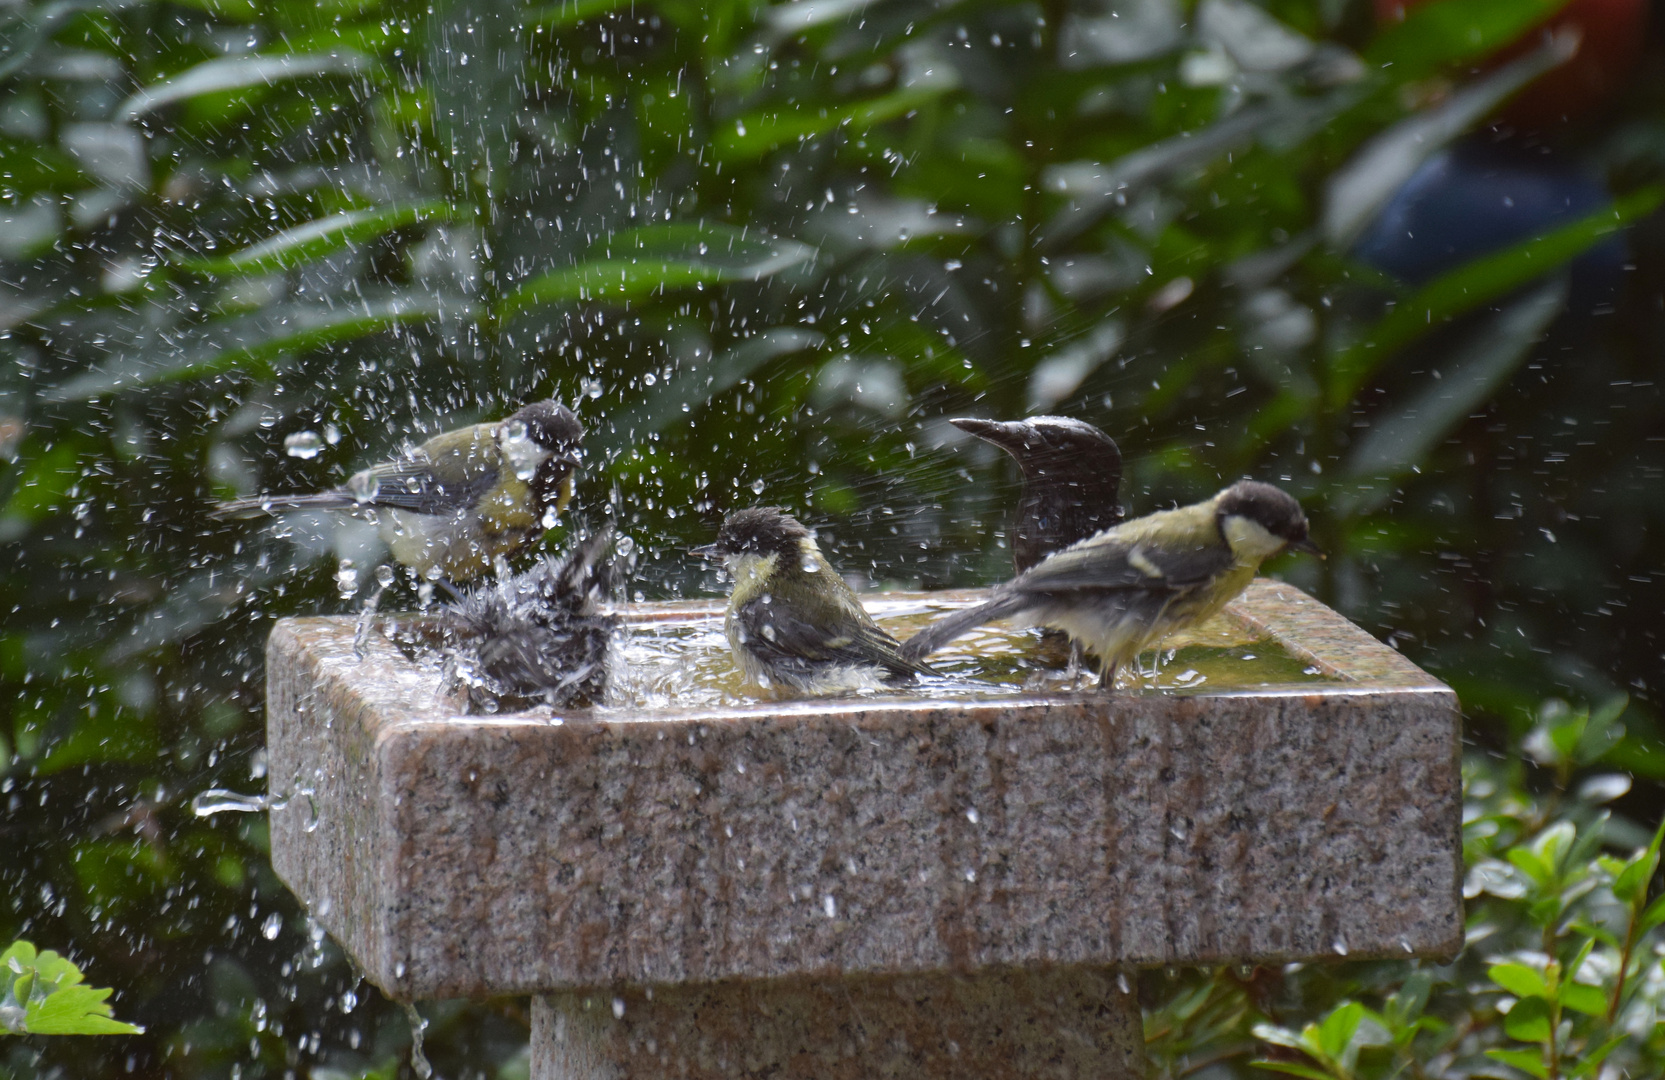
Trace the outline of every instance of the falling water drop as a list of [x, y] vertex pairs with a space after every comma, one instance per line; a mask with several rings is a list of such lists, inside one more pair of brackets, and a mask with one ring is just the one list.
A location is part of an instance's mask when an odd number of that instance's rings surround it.
[[353, 560], [344, 558], [339, 561], [335, 578], [338, 591], [343, 600], [348, 599], [355, 595], [358, 590], [358, 579]]
[[379, 492], [380, 480], [374, 473], [367, 470], [355, 474], [349, 478], [347, 485], [349, 492], [358, 503], [366, 503], [374, 500]]
[[[404, 1003], [403, 1008], [411, 1030], [411, 1068], [421, 1080], [428, 1080], [434, 1075], [434, 1071], [424, 1052], [423, 1041], [427, 1021], [420, 1015], [414, 1004]], [[396, 976], [403, 973], [403, 963], [396, 965]]]
[[754, 494], [761, 494], [765, 489], [766, 484], [764, 480], [760, 478], [751, 483], [751, 489]]
[[324, 440], [316, 431], [303, 430], [289, 434], [284, 441], [285, 452], [289, 457], [307, 460], [317, 457], [324, 447]]

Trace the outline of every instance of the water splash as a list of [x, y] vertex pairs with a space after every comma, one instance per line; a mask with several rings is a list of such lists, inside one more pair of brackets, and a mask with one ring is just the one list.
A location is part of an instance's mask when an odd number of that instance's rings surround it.
[[251, 813], [281, 808], [280, 802], [264, 794], [246, 794], [218, 788], [203, 791], [192, 798], [190, 806], [196, 817], [207, 817], [224, 812]]
[[425, 1055], [423, 1045], [425, 1029], [428, 1023], [421, 1015], [413, 1003], [404, 1003], [402, 1007], [409, 1023], [411, 1034], [411, 1068], [421, 1080], [430, 1080], [434, 1075], [434, 1069]]

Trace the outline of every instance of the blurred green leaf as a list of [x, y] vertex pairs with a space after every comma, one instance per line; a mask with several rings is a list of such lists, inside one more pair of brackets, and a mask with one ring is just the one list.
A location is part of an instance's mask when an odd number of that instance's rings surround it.
[[1628, 1040], [1626, 1035], [1621, 1034], [1612, 1038], [1591, 1050], [1586, 1050], [1573, 1065], [1567, 1074], [1573, 1080], [1594, 1075], [1609, 1055]]
[[[1482, 120], [1504, 101], [1546, 72], [1569, 60], [1577, 50], [1576, 35], [1562, 34], [1468, 84], [1437, 105], [1415, 113], [1370, 140], [1327, 179], [1322, 227], [1330, 244], [1339, 251], [1350, 247], [1383, 207], [1429, 157]], [[1428, 6], [1466, 8], [1472, 0], [1444, 0]]]
[[1548, 1001], [1536, 995], [1520, 998], [1505, 1016], [1504, 1023], [1505, 1030], [1511, 1038], [1528, 1042], [1543, 1042], [1550, 1038], [1551, 1030], [1550, 1021], [1551, 1013]]
[[141, 1034], [144, 1028], [114, 1019], [107, 1001], [113, 990], [84, 986], [82, 973], [72, 962], [50, 950], [37, 952], [31, 942], [20, 940], [11, 944], [0, 956], [0, 1034], [74, 1035]]
[[1364, 50], [1363, 59], [1374, 67], [1395, 69], [1392, 73], [1400, 79], [1419, 78], [1442, 67], [1490, 57], [1567, 5], [1568, 0], [1436, 0], [1404, 8], [1403, 19], [1381, 31]]
[[142, 352], [124, 354], [44, 393], [42, 397], [56, 401], [90, 400], [115, 393], [218, 374], [243, 367], [262, 372], [280, 357], [402, 326], [448, 318], [463, 319], [473, 315], [472, 303], [465, 299], [452, 299], [416, 291], [395, 291], [386, 294], [336, 303], [286, 303], [251, 314], [212, 321], [180, 336], [169, 353], [159, 359]]
[[139, 90], [120, 105], [116, 113], [118, 120], [130, 121], [170, 104], [203, 95], [253, 88], [266, 88], [281, 82], [326, 75], [362, 75], [375, 70], [375, 60], [360, 53], [344, 49], [326, 53], [291, 55], [260, 55], [228, 57], [206, 61], [160, 82]]
[[1541, 972], [1517, 963], [1497, 963], [1488, 967], [1488, 974], [1492, 981], [1518, 997], [1541, 996], [1547, 994], [1547, 986]]
[[772, 150], [841, 129], [860, 132], [879, 124], [902, 117], [931, 103], [954, 87], [945, 85], [933, 85], [927, 87], [904, 89], [870, 100], [835, 106], [807, 104], [789, 111], [764, 111], [747, 114], [714, 132], [710, 145], [713, 159], [727, 163], [757, 159]]
[[1448, 357], [1447, 366], [1432, 386], [1389, 415], [1376, 417], [1358, 440], [1345, 470], [1351, 476], [1398, 476], [1425, 459], [1448, 433], [1490, 398], [1524, 360], [1565, 305], [1569, 287], [1563, 277], [1553, 277], [1506, 304], [1500, 311], [1488, 317]]
[[535, 306], [583, 299], [616, 301], [689, 286], [760, 280], [814, 258], [815, 249], [796, 241], [724, 225], [675, 223], [649, 226], [616, 234], [597, 247], [605, 255], [531, 278], [507, 296], [501, 304], [500, 317], [506, 318]]
[[1544, 1063], [1541, 1054], [1535, 1051], [1522, 1050], [1488, 1049], [1484, 1053], [1489, 1058], [1511, 1066], [1541, 1080], [1547, 1080], [1549, 1075], [1547, 1067]]
[[1598, 987], [1576, 983], [1567, 983], [1561, 989], [1558, 995], [1560, 1002], [1567, 1008], [1591, 1017], [1605, 1017], [1609, 1004], [1607, 995]]
[[601, 446], [620, 449], [632, 445], [678, 421], [712, 398], [733, 388], [766, 363], [790, 354], [819, 347], [826, 339], [820, 332], [796, 327], [774, 327], [746, 339], [711, 357], [707, 363], [674, 373], [655, 388], [608, 415], [606, 430], [596, 432], [594, 437]]
[[1336, 1008], [1319, 1024], [1317, 1032], [1318, 1043], [1324, 1054], [1331, 1060], [1340, 1061], [1345, 1057], [1364, 1017], [1365, 1010], [1362, 1004], [1355, 1002], [1347, 1002]]
[[1457, 315], [1502, 296], [1573, 259], [1632, 220], [1653, 212], [1665, 201], [1665, 188], [1649, 187], [1617, 199], [1612, 207], [1490, 255], [1483, 256], [1436, 278], [1399, 303], [1362, 341], [1338, 353], [1330, 364], [1328, 400], [1338, 407], [1350, 401], [1373, 371], [1392, 357], [1396, 351]]
[[461, 215], [443, 200], [432, 199], [413, 203], [401, 203], [339, 213], [284, 230], [268, 239], [219, 258], [190, 258], [179, 262], [185, 269], [216, 276], [247, 275], [291, 268], [351, 246], [357, 246], [396, 229], [426, 221], [456, 221]]
[[525, 14], [525, 25], [551, 29], [565, 28], [629, 5], [629, 0], [560, 0], [560, 2], [546, 4], [532, 8]]
[[181, 260], [181, 265], [198, 273], [219, 276], [261, 273], [285, 269], [325, 256], [343, 248], [360, 245], [397, 228], [434, 220], [455, 220], [462, 216], [444, 200], [433, 199], [338, 213], [285, 230], [265, 240], [229, 255], [208, 259], [190, 258]]
[[1261, 1059], [1257, 1059], [1250, 1062], [1254, 1067], [1266, 1070], [1303, 1078], [1303, 1080], [1334, 1080], [1333, 1074], [1308, 1066], [1290, 1062]]

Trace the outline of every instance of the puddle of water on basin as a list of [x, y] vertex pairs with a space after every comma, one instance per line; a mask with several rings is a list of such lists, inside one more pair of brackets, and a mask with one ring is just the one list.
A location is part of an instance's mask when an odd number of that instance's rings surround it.
[[[626, 719], [657, 711], [721, 708], [772, 700], [770, 693], [745, 684], [731, 656], [720, 615], [658, 616], [623, 633], [608, 703], [593, 711], [600, 717]], [[1337, 681], [1269, 638], [1259, 637], [1223, 615], [1195, 629], [1170, 637], [1159, 650], [1146, 651], [1137, 670], [1123, 670], [1117, 681], [1122, 691], [1180, 694], [1218, 693]], [[1071, 690], [1067, 643], [1034, 629], [1014, 629], [993, 623], [970, 632], [928, 658], [939, 675], [900, 685], [873, 681], [838, 692], [839, 697], [960, 699], [969, 700]], [[398, 672], [401, 682], [421, 682], [428, 697], [439, 692], [441, 657], [419, 622], [394, 622], [385, 629], [415, 666]], [[868, 609], [885, 629], [902, 640], [959, 603], [878, 597], [865, 598]], [[1097, 684], [1093, 676], [1084, 673], [1075, 688], [1089, 690]]]
[[[768, 693], [744, 684], [732, 659], [719, 616], [695, 616], [635, 626], [623, 648], [611, 699], [601, 712], [724, 707], [770, 699]], [[1146, 652], [1137, 671], [1124, 671], [1117, 682], [1122, 689], [1180, 694], [1214, 693], [1336, 681], [1271, 639], [1258, 637], [1223, 615], [1198, 628], [1169, 638], [1161, 649]], [[914, 697], [981, 699], [1027, 693], [1069, 691], [1068, 645], [1035, 629], [1012, 629], [996, 624], [979, 628], [934, 654], [929, 661], [941, 676], [898, 685], [875, 682], [839, 696], [903, 698]], [[903, 640], [954, 605], [919, 601], [892, 601], [879, 597], [867, 599], [869, 609], [883, 628]], [[1084, 674], [1079, 687], [1090, 688], [1095, 680]]]

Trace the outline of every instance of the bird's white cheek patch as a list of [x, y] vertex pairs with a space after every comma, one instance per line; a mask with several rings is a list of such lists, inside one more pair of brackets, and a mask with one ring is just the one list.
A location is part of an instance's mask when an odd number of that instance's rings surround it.
[[1245, 517], [1233, 515], [1226, 518], [1223, 531], [1234, 554], [1241, 559], [1263, 560], [1285, 547], [1285, 541], [1256, 522]]

